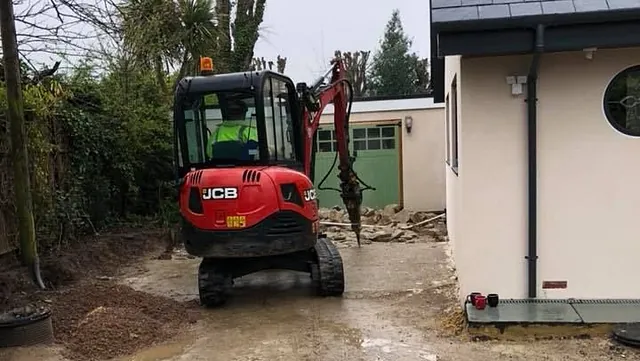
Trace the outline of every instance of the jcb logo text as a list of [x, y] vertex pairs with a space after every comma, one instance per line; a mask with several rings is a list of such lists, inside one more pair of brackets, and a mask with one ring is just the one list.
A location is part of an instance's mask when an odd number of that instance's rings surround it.
[[306, 201], [312, 201], [316, 199], [316, 190], [314, 189], [308, 189], [303, 192], [305, 202]]
[[202, 199], [205, 200], [231, 199], [238, 199], [238, 189], [234, 187], [223, 187], [225, 188], [219, 187], [221, 188], [206, 188], [202, 189]]

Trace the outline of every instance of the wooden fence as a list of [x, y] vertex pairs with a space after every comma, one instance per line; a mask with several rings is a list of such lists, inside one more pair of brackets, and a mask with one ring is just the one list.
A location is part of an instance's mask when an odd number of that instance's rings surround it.
[[[18, 242], [17, 220], [15, 213], [15, 206], [13, 188], [13, 169], [10, 150], [10, 141], [7, 129], [7, 123], [4, 114], [0, 114], [0, 255], [8, 253], [16, 249]], [[67, 141], [67, 137], [62, 133], [62, 128], [57, 121], [53, 120], [46, 123], [46, 126], [39, 128], [44, 131], [44, 135], [53, 146], [48, 158], [48, 164], [46, 165], [48, 177], [45, 184], [39, 189], [45, 188], [56, 190], [66, 170], [68, 164]], [[38, 211], [37, 204], [34, 204], [34, 211]], [[31, 178], [33, 189], [34, 183], [34, 177]]]

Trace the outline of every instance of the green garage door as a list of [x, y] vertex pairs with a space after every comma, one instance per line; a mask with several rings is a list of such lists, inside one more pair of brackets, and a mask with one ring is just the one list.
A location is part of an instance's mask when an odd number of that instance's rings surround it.
[[[356, 153], [356, 160], [354, 164], [354, 168], [361, 180], [377, 190], [368, 190], [363, 193], [363, 205], [376, 208], [383, 207], [388, 204], [400, 204], [400, 186], [399, 182], [400, 160], [400, 139], [399, 128], [396, 124], [384, 125], [353, 125], [351, 129], [350, 151]], [[317, 133], [317, 148], [315, 170], [315, 186], [319, 189], [319, 183], [331, 168], [336, 154], [336, 148], [335, 133], [332, 126], [321, 126]], [[330, 207], [343, 204], [337, 191], [317, 189], [320, 207]], [[321, 188], [332, 188], [339, 189], [338, 170], [336, 165], [324, 182]]]

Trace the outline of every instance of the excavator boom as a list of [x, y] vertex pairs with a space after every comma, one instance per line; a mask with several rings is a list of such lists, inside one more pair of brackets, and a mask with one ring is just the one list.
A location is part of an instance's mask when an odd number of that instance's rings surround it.
[[[353, 168], [354, 159], [349, 153], [349, 120], [353, 95], [352, 86], [346, 78], [346, 72], [342, 60], [337, 58], [332, 61], [332, 68], [310, 88], [303, 83], [297, 85], [300, 94], [302, 106], [302, 117], [305, 141], [304, 154], [304, 165], [306, 174], [311, 174], [312, 158], [315, 153], [312, 148], [314, 144], [313, 140], [320, 123], [320, 118], [327, 104], [333, 104], [334, 110], [334, 125], [337, 144], [337, 151], [341, 196], [349, 216], [352, 230], [356, 233], [356, 239], [360, 247], [361, 216], [362, 190], [356, 173]], [[328, 85], [324, 85], [325, 78], [329, 78]]]

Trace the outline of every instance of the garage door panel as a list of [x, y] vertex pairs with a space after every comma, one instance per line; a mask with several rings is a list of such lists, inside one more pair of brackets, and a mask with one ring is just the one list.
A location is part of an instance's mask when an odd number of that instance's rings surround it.
[[[377, 190], [373, 191], [369, 190], [364, 193], [363, 205], [370, 207], [382, 207], [387, 204], [400, 203], [400, 190], [399, 173], [400, 159], [399, 128], [395, 125], [354, 125], [351, 130], [350, 150], [357, 156], [353, 167], [363, 181]], [[323, 126], [318, 132], [317, 137], [318, 143], [317, 147], [315, 173], [315, 182], [321, 207], [331, 207], [335, 205], [341, 205], [342, 201], [338, 192], [329, 190], [320, 190], [319, 183], [333, 164], [336, 148], [335, 134], [333, 127]], [[339, 188], [338, 171], [337, 164], [321, 187]]]
[[399, 163], [398, 154], [387, 150], [380, 150], [376, 151], [359, 151], [354, 164], [354, 168], [363, 182], [376, 190], [368, 190], [363, 193], [363, 203], [365, 206], [378, 208], [383, 207], [388, 204], [395, 204], [399, 203], [399, 180], [398, 169]]
[[326, 178], [322, 185], [320, 183], [327, 174], [328, 170], [331, 169], [332, 164], [335, 157], [335, 153], [316, 153], [315, 178], [315, 182], [314, 182], [317, 192], [317, 196], [321, 207], [329, 208], [338, 205], [342, 205], [342, 201], [338, 192], [334, 190], [324, 190], [320, 188], [332, 188], [339, 189], [338, 169], [337, 165], [332, 169], [330, 173]]

